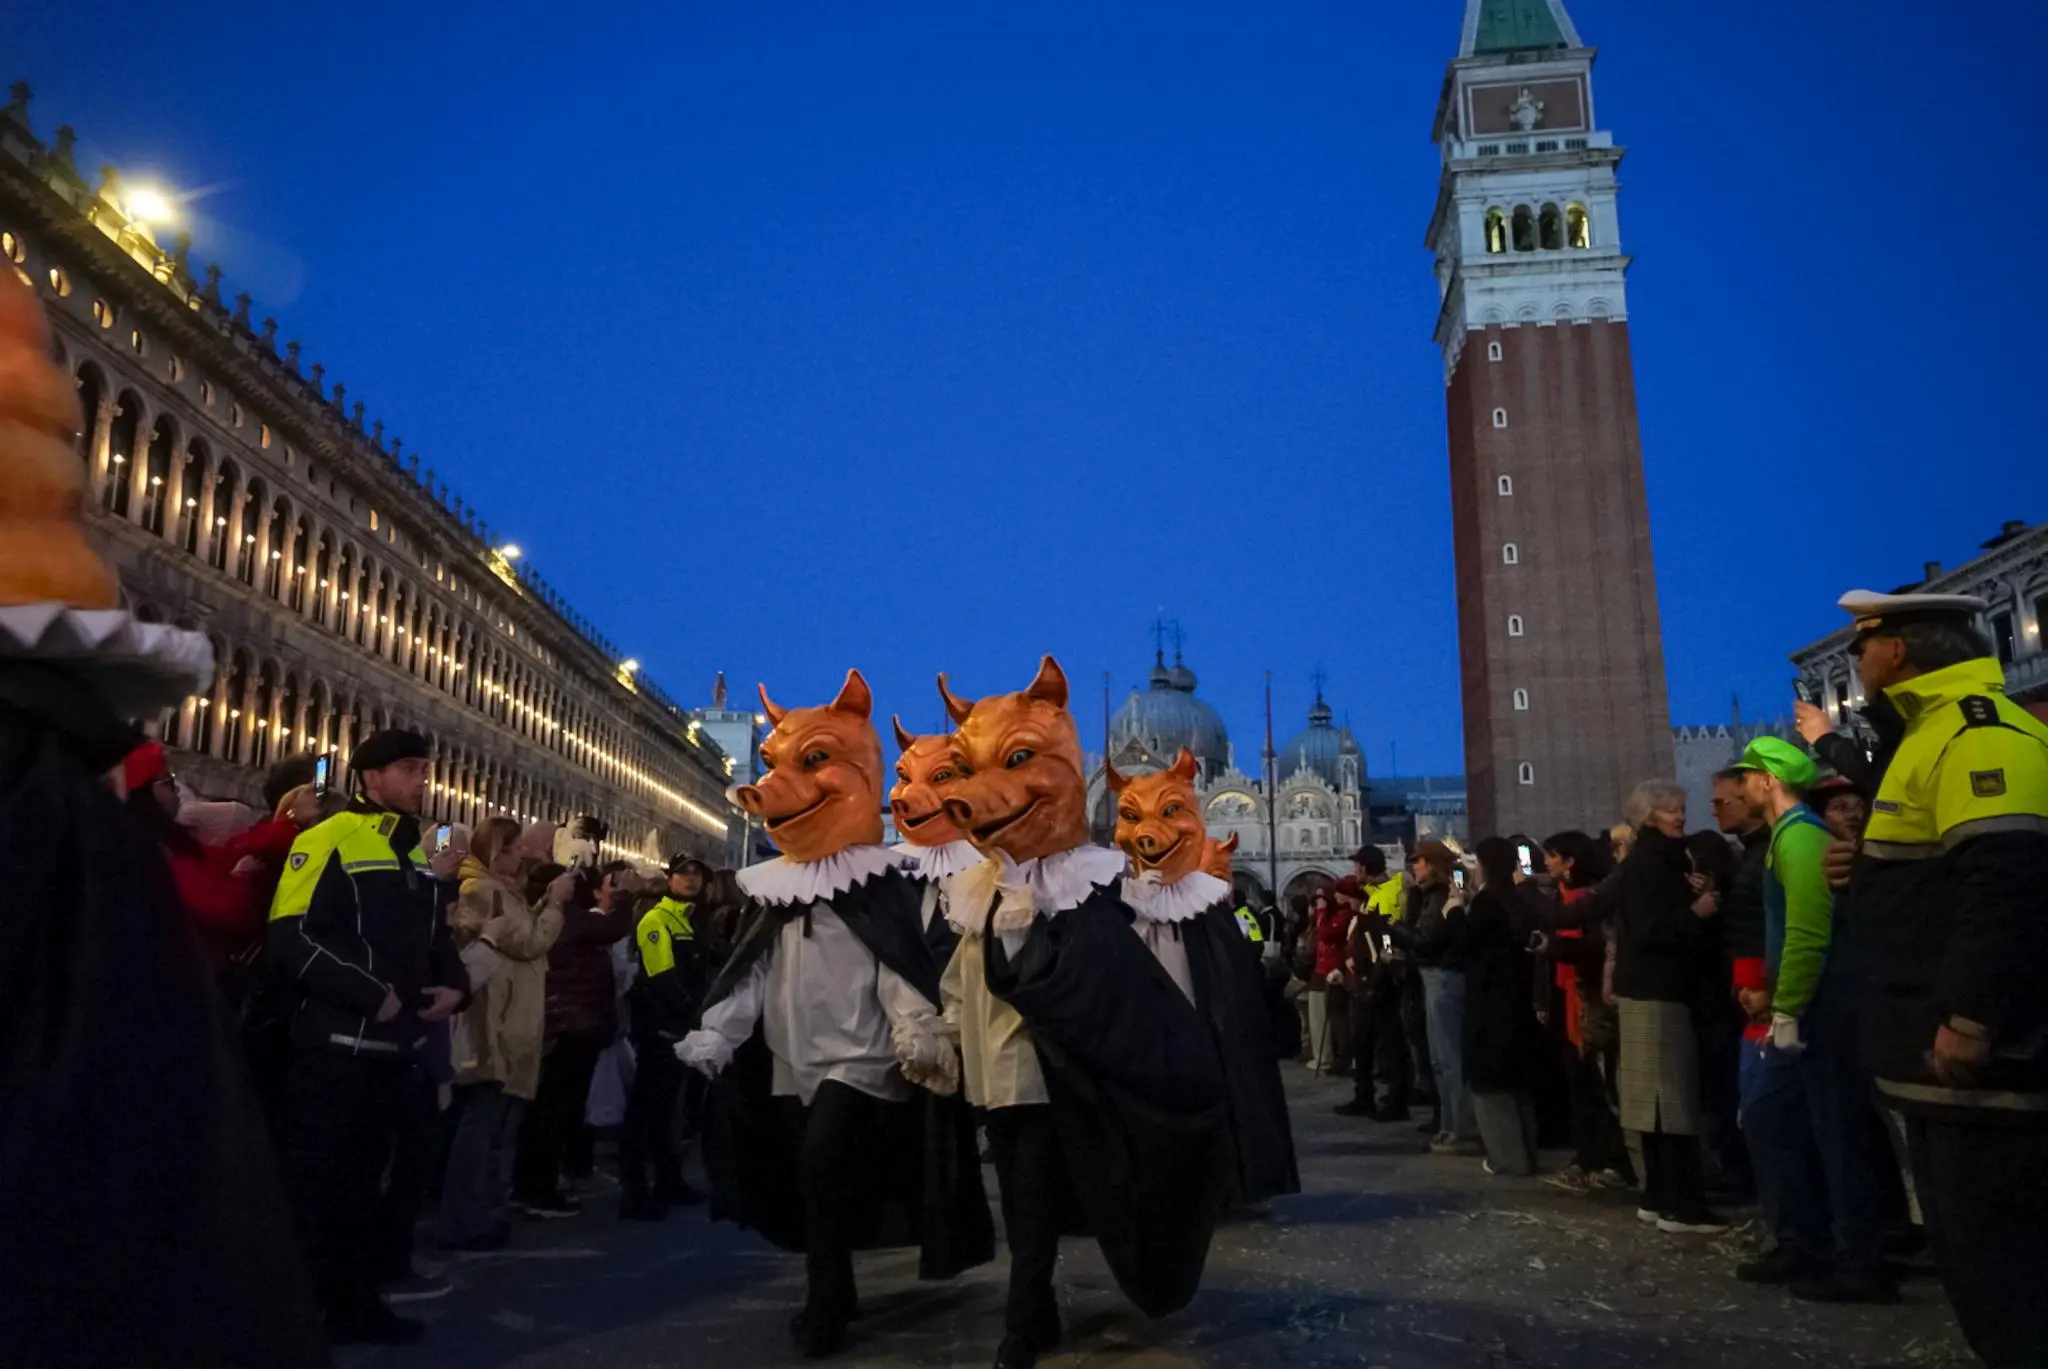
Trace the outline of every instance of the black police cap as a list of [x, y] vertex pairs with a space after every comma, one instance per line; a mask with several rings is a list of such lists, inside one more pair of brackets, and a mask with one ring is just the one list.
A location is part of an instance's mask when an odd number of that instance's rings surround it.
[[356, 748], [351, 757], [351, 768], [358, 774], [374, 771], [403, 760], [431, 758], [431, 750], [427, 739], [419, 733], [403, 729], [388, 729], [374, 734]]

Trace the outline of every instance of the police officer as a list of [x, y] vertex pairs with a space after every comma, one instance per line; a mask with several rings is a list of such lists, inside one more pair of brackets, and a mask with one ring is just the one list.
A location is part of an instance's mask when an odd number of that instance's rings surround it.
[[695, 905], [712, 871], [696, 858], [678, 855], [667, 865], [667, 892], [639, 919], [634, 940], [641, 964], [627, 1002], [636, 1068], [620, 1142], [622, 1197], [620, 1217], [632, 1220], [663, 1220], [671, 1205], [703, 1202], [703, 1195], [683, 1180], [675, 1130], [676, 1105], [689, 1073], [674, 1054], [675, 1044], [697, 1027], [707, 972], [694, 925]]
[[331, 1341], [401, 1344], [419, 1340], [423, 1324], [393, 1315], [377, 1297], [386, 1254], [379, 1247], [379, 1192], [427, 1026], [449, 1018], [467, 999], [468, 979], [446, 922], [459, 853], [443, 848], [430, 863], [420, 849], [420, 816], [431, 766], [427, 741], [417, 733], [391, 729], [370, 736], [353, 753], [355, 784], [348, 807], [300, 835], [292, 846], [272, 907], [267, 937], [272, 970], [292, 995], [292, 1048], [280, 1118], [280, 1168]]
[[1878, 595], [1858, 590], [1840, 601], [1855, 619], [1852, 649], [1866, 694], [1898, 721], [1881, 726], [1874, 810], [1839, 907], [1836, 948], [1861, 971], [1861, 1035], [1884, 1102], [1905, 1114], [1930, 1237], [1959, 1322], [1973, 1348], [1992, 1368], [2048, 1363], [2048, 1112], [2048, 730], [2004, 695], [2004, 671], [1973, 622], [1986, 605], [1974, 596]]

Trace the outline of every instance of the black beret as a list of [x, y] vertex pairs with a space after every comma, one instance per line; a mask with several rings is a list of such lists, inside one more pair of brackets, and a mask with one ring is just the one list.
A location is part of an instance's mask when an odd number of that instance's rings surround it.
[[429, 759], [431, 754], [427, 739], [419, 733], [401, 729], [388, 729], [374, 734], [354, 749], [351, 759], [351, 768], [358, 774], [381, 769], [396, 762], [412, 759]]

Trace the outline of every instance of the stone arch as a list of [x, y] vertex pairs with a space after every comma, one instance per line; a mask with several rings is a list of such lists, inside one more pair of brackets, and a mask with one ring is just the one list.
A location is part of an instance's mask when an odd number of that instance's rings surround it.
[[137, 459], [141, 423], [144, 413], [142, 401], [133, 389], [124, 389], [117, 395], [115, 412], [109, 428], [108, 470], [102, 494], [102, 506], [120, 518], [130, 516], [133, 479], [132, 463]]
[[1517, 252], [1535, 251], [1537, 244], [1536, 216], [1531, 206], [1525, 204], [1514, 206], [1511, 218], [1511, 238], [1513, 250]]
[[1612, 304], [1603, 297], [1594, 297], [1588, 301], [1587, 312], [1590, 317], [1596, 319], [1609, 319], [1612, 315]]
[[1565, 245], [1563, 212], [1555, 202], [1549, 202], [1542, 205], [1538, 213], [1538, 239], [1540, 248], [1544, 250], [1562, 250]]

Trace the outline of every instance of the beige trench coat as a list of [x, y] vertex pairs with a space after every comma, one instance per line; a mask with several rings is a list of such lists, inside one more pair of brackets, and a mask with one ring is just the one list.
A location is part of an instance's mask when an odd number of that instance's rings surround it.
[[558, 907], [533, 908], [473, 859], [464, 859], [460, 896], [449, 917], [459, 947], [467, 947], [481, 940], [494, 946], [504, 962], [502, 969], [476, 992], [469, 1006], [453, 1023], [453, 1059], [457, 1084], [500, 1082], [508, 1096], [531, 1100], [537, 1092], [544, 1034], [547, 957], [561, 931], [564, 915]]

